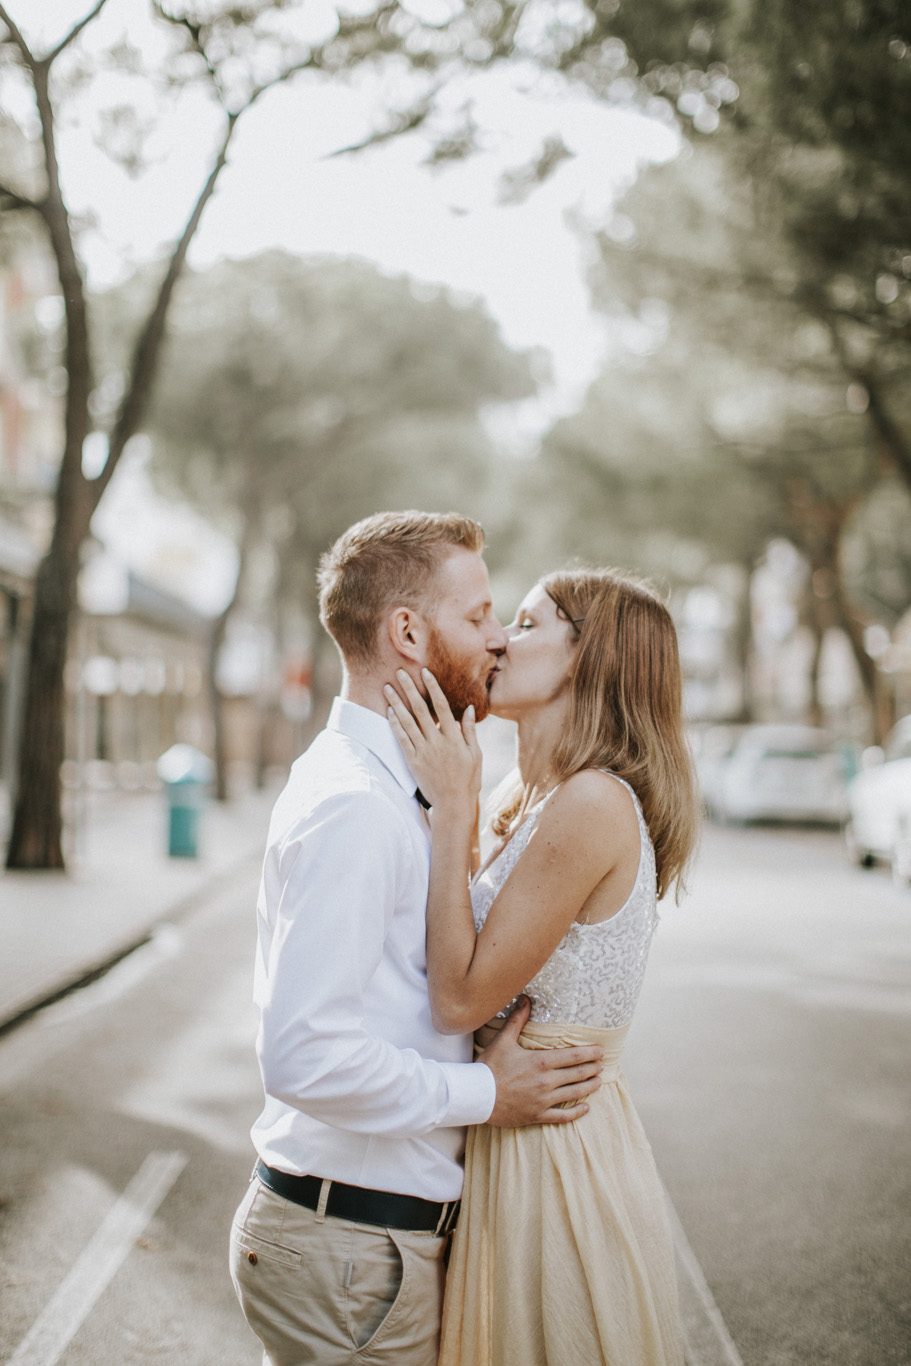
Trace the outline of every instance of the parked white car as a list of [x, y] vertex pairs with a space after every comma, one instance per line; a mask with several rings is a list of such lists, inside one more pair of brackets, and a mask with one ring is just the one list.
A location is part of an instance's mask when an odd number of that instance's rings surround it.
[[713, 817], [722, 817], [721, 804], [725, 771], [744, 727], [736, 724], [718, 724], [713, 725], [693, 736], [694, 759], [697, 777], [706, 810]]
[[739, 822], [762, 821], [801, 822], [840, 825], [846, 816], [845, 755], [834, 736], [824, 729], [794, 724], [761, 724], [744, 727], [718, 777], [712, 804], [720, 819]]
[[845, 828], [845, 838], [850, 858], [859, 865], [870, 866], [878, 859], [890, 863], [897, 882], [911, 882], [911, 716], [905, 716], [891, 731], [881, 751], [875, 748], [864, 752], [861, 771], [850, 784], [848, 790], [848, 818]]

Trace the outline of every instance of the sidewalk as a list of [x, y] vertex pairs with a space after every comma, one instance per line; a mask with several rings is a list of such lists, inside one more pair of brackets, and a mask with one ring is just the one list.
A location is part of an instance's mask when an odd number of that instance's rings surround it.
[[214, 881], [263, 853], [270, 811], [278, 791], [274, 787], [264, 792], [246, 791], [225, 804], [210, 803], [201, 816], [198, 858], [170, 858], [167, 854], [167, 816], [163, 793], [104, 792], [90, 794], [66, 872], [0, 872], [0, 1031], [19, 1016], [70, 988], [143, 942], [155, 925], [181, 913]]

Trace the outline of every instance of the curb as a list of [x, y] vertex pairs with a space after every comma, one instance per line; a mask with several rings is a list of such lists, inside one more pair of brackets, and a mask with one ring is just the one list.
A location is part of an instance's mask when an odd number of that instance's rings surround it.
[[58, 1002], [74, 992], [97, 981], [134, 952], [150, 942], [156, 929], [164, 923], [181, 921], [221, 884], [231, 880], [243, 864], [261, 856], [261, 847], [257, 844], [206, 877], [201, 884], [158, 911], [154, 912], [142, 927], [137, 927], [106, 954], [92, 963], [84, 963], [72, 969], [72, 976], [65, 976], [61, 973], [55, 986], [42, 991], [24, 1005], [16, 1006], [10, 1014], [0, 1018], [0, 1039], [12, 1032], [44, 1009]]

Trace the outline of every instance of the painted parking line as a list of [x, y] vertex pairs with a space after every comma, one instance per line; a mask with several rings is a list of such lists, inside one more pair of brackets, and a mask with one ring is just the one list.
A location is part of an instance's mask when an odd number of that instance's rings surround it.
[[[180, 1151], [150, 1153], [8, 1362], [6, 1366], [55, 1366], [178, 1178], [189, 1158]], [[668, 1198], [668, 1213], [676, 1252], [687, 1366], [744, 1366], [677, 1215]]]
[[667, 1208], [676, 1255], [681, 1314], [684, 1332], [686, 1366], [745, 1366], [711, 1292], [702, 1269], [688, 1240], [676, 1211], [667, 1196]]
[[187, 1155], [178, 1151], [157, 1151], [149, 1154], [14, 1353], [6, 1366], [55, 1366], [99, 1298], [162, 1203], [188, 1161]]

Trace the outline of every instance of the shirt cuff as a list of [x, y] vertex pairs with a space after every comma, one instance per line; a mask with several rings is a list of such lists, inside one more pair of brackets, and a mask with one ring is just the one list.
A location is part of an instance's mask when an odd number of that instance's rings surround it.
[[441, 1122], [446, 1126], [460, 1126], [485, 1123], [492, 1113], [496, 1100], [496, 1082], [491, 1069], [484, 1063], [477, 1062], [469, 1064], [441, 1063], [448, 1088], [448, 1102], [445, 1119]]

